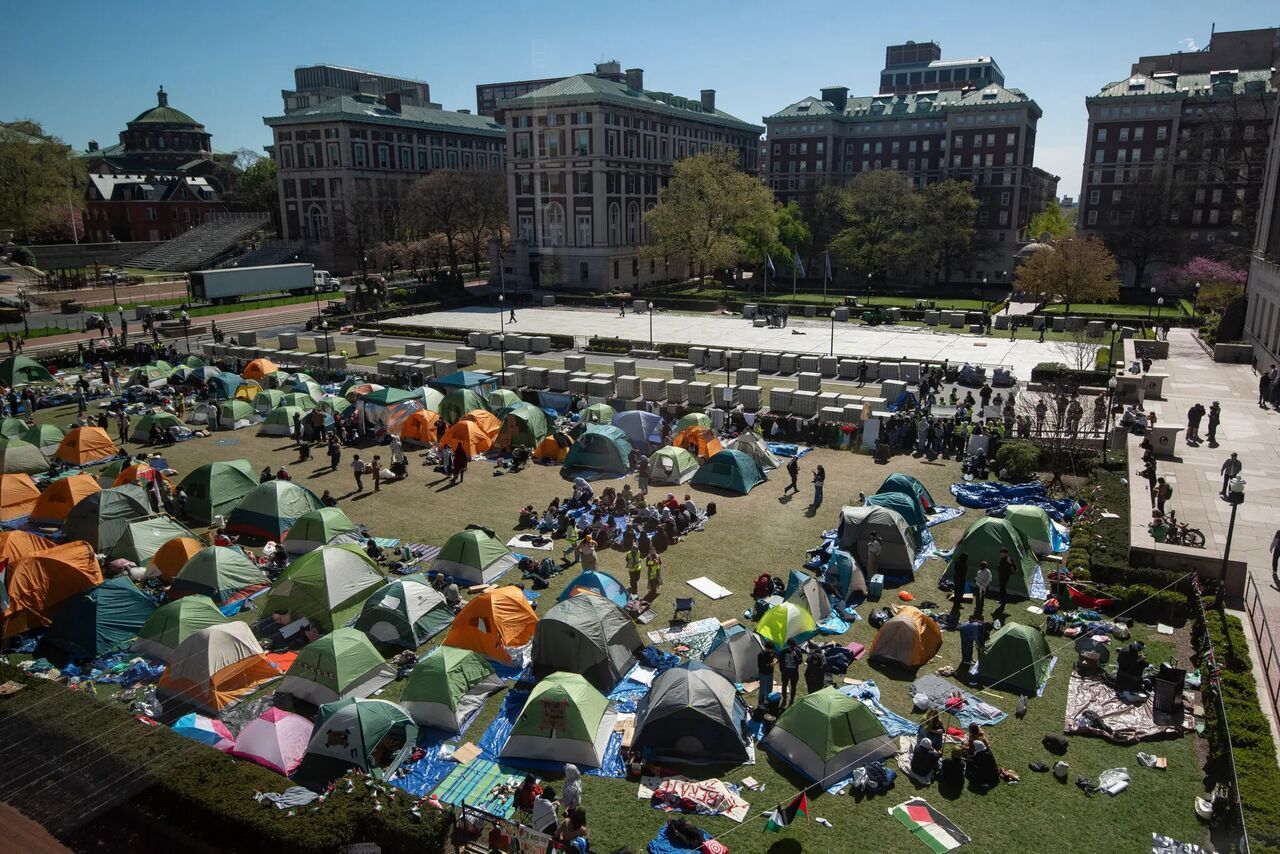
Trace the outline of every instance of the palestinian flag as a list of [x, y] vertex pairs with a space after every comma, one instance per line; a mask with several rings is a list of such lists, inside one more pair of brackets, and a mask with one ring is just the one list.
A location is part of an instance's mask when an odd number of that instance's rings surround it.
[[798, 814], [802, 813], [808, 818], [808, 805], [806, 793], [802, 792], [784, 807], [780, 805], [770, 814], [766, 824], [766, 830], [776, 832], [789, 825], [793, 822]]
[[971, 840], [951, 821], [921, 798], [913, 798], [888, 810], [889, 814], [905, 826], [933, 852], [940, 854], [952, 851]]

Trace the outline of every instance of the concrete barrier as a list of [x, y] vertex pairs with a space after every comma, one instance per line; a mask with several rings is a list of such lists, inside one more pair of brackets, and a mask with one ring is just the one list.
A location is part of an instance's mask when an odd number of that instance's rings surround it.
[[377, 343], [375, 338], [355, 338], [355, 342], [357, 356], [372, 355], [377, 353]]
[[579, 355], [566, 355], [563, 360], [564, 364], [564, 369], [570, 372], [581, 371], [585, 371], [586, 367], [586, 357]]
[[1214, 362], [1238, 364], [1249, 364], [1252, 359], [1252, 346], [1248, 344], [1215, 343], [1213, 353]]
[[476, 364], [476, 349], [469, 347], [462, 347], [460, 346], [455, 348], [455, 359], [459, 366], [471, 366]]
[[688, 381], [692, 381], [696, 379], [696, 369], [694, 364], [686, 363], [677, 363], [672, 366], [672, 374], [674, 379]]
[[564, 369], [552, 369], [548, 371], [547, 378], [548, 390], [555, 392], [567, 392], [571, 371]]
[[298, 334], [294, 333], [280, 333], [278, 337], [278, 349], [291, 351], [298, 349]]
[[665, 388], [666, 384], [663, 380], [655, 378], [644, 378], [640, 382], [641, 395], [645, 401], [658, 402], [665, 399]]
[[814, 372], [802, 372], [797, 375], [799, 389], [804, 390], [818, 392], [821, 388], [821, 374]]

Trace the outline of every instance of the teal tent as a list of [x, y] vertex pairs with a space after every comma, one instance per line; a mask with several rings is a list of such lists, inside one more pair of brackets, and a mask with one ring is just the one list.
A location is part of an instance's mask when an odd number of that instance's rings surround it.
[[300, 516], [311, 510], [317, 510], [323, 506], [318, 498], [308, 489], [292, 481], [275, 480], [259, 485], [241, 501], [229, 515], [227, 531], [267, 540], [280, 541], [284, 534]]
[[64, 651], [73, 658], [95, 658], [122, 650], [130, 645], [157, 606], [154, 601], [140, 591], [127, 576], [121, 575], [71, 597], [57, 609], [52, 623], [44, 634], [43, 642]]
[[693, 484], [722, 489], [739, 494], [745, 494], [767, 478], [758, 462], [752, 457], [740, 451], [732, 450], [722, 450], [711, 457], [697, 470], [690, 482]]
[[931, 495], [921, 482], [913, 476], [901, 473], [893, 473], [888, 475], [875, 494], [883, 494], [898, 492], [913, 498], [918, 501], [924, 513], [932, 513], [936, 505]]
[[886, 492], [868, 496], [865, 502], [866, 506], [880, 507], [892, 510], [900, 514], [917, 535], [922, 534], [927, 526], [927, 519], [921, 502], [913, 495], [908, 495], [901, 492]]
[[630, 441], [622, 430], [609, 424], [589, 426], [579, 437], [564, 459], [563, 469], [585, 468], [621, 474], [628, 471], [632, 447]]
[[497, 380], [493, 375], [482, 372], [463, 370], [430, 380], [428, 384], [446, 393], [456, 389], [464, 389], [473, 391], [481, 395], [485, 395], [497, 387]]
[[96, 551], [107, 552], [123, 535], [130, 523], [144, 519], [152, 515], [146, 490], [136, 482], [102, 490], [78, 501], [68, 513], [63, 528], [63, 535], [67, 541], [82, 540], [88, 542]]

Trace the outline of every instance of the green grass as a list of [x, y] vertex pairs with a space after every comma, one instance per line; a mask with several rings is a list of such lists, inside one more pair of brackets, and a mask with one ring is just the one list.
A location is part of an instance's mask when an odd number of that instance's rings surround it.
[[[750, 294], [745, 289], [703, 288], [686, 287], [664, 290], [659, 297], [713, 300], [727, 300], [761, 304], [814, 304], [840, 306], [845, 304], [847, 294], [825, 294], [821, 292], [801, 291], [794, 295], [784, 282], [771, 283], [768, 296], [763, 296], [759, 288]], [[1003, 302], [985, 302], [977, 299], [955, 298], [934, 298], [935, 307], [940, 310], [961, 310], [980, 311], [985, 307], [1002, 306]], [[915, 309], [919, 298], [911, 297], [874, 296], [870, 297], [858, 293], [857, 298], [861, 306], [871, 305]]]
[[1097, 303], [1072, 304], [1069, 313], [1063, 304], [1046, 305], [1040, 313], [1049, 314], [1066, 314], [1086, 316], [1093, 315], [1128, 317], [1144, 320], [1149, 317], [1177, 319], [1189, 316], [1192, 312], [1190, 303], [1185, 300], [1178, 300], [1173, 305], [1168, 302], [1163, 306], [1156, 306]]

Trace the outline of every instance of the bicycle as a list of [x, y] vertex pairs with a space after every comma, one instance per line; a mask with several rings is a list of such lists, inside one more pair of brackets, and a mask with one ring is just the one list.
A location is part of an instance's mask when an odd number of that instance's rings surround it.
[[1204, 548], [1206, 544], [1206, 539], [1204, 534], [1199, 528], [1192, 527], [1185, 523], [1179, 523], [1176, 519], [1176, 511], [1170, 510], [1168, 524], [1168, 532], [1165, 542], [1174, 545], [1180, 545], [1193, 548]]

